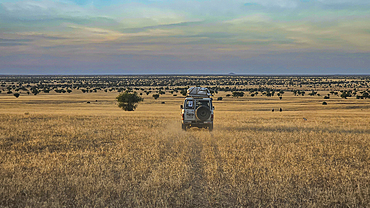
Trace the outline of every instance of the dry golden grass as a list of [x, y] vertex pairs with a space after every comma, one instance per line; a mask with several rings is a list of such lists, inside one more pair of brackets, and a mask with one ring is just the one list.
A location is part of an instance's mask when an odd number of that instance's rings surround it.
[[[331, 98], [326, 106], [321, 105], [323, 100], [319, 97], [298, 97], [285, 93], [283, 99], [261, 97], [225, 98], [226, 93], [219, 93], [225, 100], [213, 102], [216, 107], [214, 132], [210, 133], [206, 130], [191, 129], [187, 132], [181, 131], [180, 112], [179, 106], [184, 98], [168, 95], [162, 96], [156, 101], [148, 95], [135, 112], [124, 112], [117, 107], [114, 100], [116, 93], [22, 96], [17, 99], [13, 96], [2, 96], [0, 100], [0, 207], [229, 207], [266, 207], [270, 206], [291, 207], [365, 207], [370, 205], [370, 102], [366, 100]], [[277, 109], [282, 108], [283, 112], [271, 112], [272, 108]]]

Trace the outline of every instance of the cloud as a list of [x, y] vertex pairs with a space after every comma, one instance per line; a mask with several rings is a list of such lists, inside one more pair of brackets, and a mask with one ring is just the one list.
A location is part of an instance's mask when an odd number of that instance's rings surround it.
[[[246, 0], [224, 1], [219, 0], [159, 1], [122, 1], [112, 0], [107, 4], [102, 1], [59, 1], [43, 0], [37, 1], [27, 0], [25, 1], [7, 1], [0, 4], [0, 47], [8, 47], [0, 52], [1, 56], [13, 57], [13, 62], [19, 57], [31, 58], [35, 67], [43, 62], [68, 67], [80, 66], [87, 67], [92, 63], [103, 65], [110, 61], [109, 57], [115, 57], [111, 64], [123, 67], [136, 66], [149, 67], [158, 64], [157, 68], [175, 66], [179, 64], [193, 63], [194, 68], [206, 67], [210, 65], [230, 66], [241, 69], [247, 61], [261, 67], [268, 67], [262, 62], [279, 63], [278, 66], [285, 66], [282, 60], [295, 58], [306, 64], [306, 59], [300, 59], [292, 54], [296, 53], [305, 54], [319, 51], [331, 53], [339, 50], [342, 54], [351, 53], [370, 53], [370, 26], [369, 4], [364, 1], [356, 0], [352, 3], [348, 0], [331, 1], [327, 0], [302, 1], [298, 0]], [[296, 67], [299, 61], [287, 61]], [[11, 62], [2, 58], [2, 64], [6, 62], [11, 67]], [[118, 63], [120, 59], [127, 61], [127, 65]], [[23, 61], [23, 67], [27, 67], [27, 61]], [[280, 52], [288, 57], [278, 56]], [[253, 62], [253, 57], [261, 61]], [[147, 61], [142, 65], [136, 62]], [[70, 61], [69, 66], [63, 63]], [[356, 58], [346, 60], [352, 61]]]
[[31, 39], [12, 39], [0, 38], [0, 42], [29, 42], [33, 40]]
[[30, 39], [17, 39], [11, 38], [13, 39], [5, 38], [0, 38], [0, 47], [7, 47], [20, 46], [24, 46], [29, 44], [34, 40]]
[[223, 23], [230, 24], [239, 25], [237, 24], [252, 23], [262, 23], [271, 22], [272, 20], [271, 18], [266, 15], [260, 14], [252, 14], [254, 15], [249, 15], [237, 18], [230, 20], [223, 21]]
[[6, 11], [9, 16], [20, 19], [20, 20], [25, 19], [30, 19], [34, 20], [47, 19], [56, 17], [86, 16], [88, 12], [84, 9], [75, 5], [61, 2], [48, 1], [44, 0], [42, 1], [29, 1], [7, 2], [2, 4]]
[[40, 1], [21, 1], [0, 3], [0, 18], [3, 20], [0, 23], [4, 31], [24, 31], [22, 32], [31, 31], [63, 31], [63, 23], [71, 23], [83, 25], [92, 25], [100, 27], [111, 27], [119, 25], [114, 19], [105, 14], [100, 14], [95, 8], [87, 8], [61, 1], [53, 1], [44, 0]]
[[299, 2], [300, 1], [294, 0], [247, 0], [247, 4], [250, 4], [261, 5], [265, 7], [272, 7], [289, 8], [295, 8], [298, 6]]
[[14, 42], [7, 42], [3, 43], [5, 42], [0, 42], [0, 47], [6, 47], [19, 46], [28, 45], [24, 43]]
[[246, 57], [225, 56], [207, 60], [197, 59], [188, 60], [179, 58], [171, 55], [146, 55], [142, 56], [138, 55], [123, 54], [107, 56], [99, 56], [81, 55], [65, 57], [57, 57], [50, 55], [41, 56], [35, 55], [26, 55], [10, 56], [6, 57], [0, 56], [0, 62], [2, 64], [0, 71], [3, 75], [11, 72], [5, 68], [12, 68], [11, 74], [62, 74], [99, 73], [103, 74], [116, 73], [122, 74], [125, 73], [193, 73], [226, 73], [233, 71], [239, 74], [337, 74], [341, 73], [346, 74], [352, 74], [356, 73], [369, 74], [368, 67], [369, 64], [368, 53], [356, 53], [350, 54], [339, 52], [323, 52], [318, 51], [314, 52], [275, 53]]
[[332, 4], [330, 5], [337, 4], [350, 4], [354, 5], [353, 4], [363, 5], [367, 5], [370, 3], [366, 0], [316, 0], [319, 2], [325, 4]]

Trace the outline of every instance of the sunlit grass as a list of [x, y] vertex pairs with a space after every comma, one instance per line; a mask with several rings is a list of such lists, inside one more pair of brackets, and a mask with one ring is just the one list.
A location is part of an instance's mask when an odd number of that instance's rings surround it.
[[[22, 103], [20, 99], [12, 101], [1, 100], [5, 107], [0, 110], [0, 207], [83, 207], [219, 207], [223, 206], [236, 207], [278, 206], [299, 207], [333, 207], [337, 206], [364, 207], [370, 205], [370, 154], [369, 105], [366, 101], [333, 99], [328, 106], [322, 106], [319, 98], [297, 98], [289, 95], [280, 100], [276, 98], [226, 98], [221, 102], [215, 101], [215, 124], [213, 133], [200, 129], [181, 130], [180, 111], [181, 98], [175, 99], [168, 95], [155, 100], [148, 96], [135, 112], [124, 112], [115, 105], [113, 92], [110, 97], [92, 95], [83, 99], [71, 96], [41, 95], [27, 98], [32, 104]], [[271, 112], [272, 108], [276, 109], [283, 108], [282, 112]], [[361, 106], [361, 108], [348, 108], [348, 106]], [[87, 104], [86, 100], [99, 101]], [[50, 99], [57, 103], [44, 102]]]

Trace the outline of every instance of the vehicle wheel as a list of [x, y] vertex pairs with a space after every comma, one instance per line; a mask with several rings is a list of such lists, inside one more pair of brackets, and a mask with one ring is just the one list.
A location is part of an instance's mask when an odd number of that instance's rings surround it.
[[214, 123], [210, 124], [208, 128], [210, 130], [208, 131], [213, 131], [213, 124]]
[[204, 121], [208, 119], [210, 117], [211, 113], [210, 109], [209, 108], [204, 106], [201, 106], [197, 108], [195, 113], [197, 118], [202, 121]]
[[182, 130], [186, 131], [186, 125], [184, 124], [182, 124]]

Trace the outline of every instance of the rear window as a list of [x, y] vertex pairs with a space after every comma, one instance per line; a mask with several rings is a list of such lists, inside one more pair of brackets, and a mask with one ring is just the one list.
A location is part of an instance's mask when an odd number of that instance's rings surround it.
[[198, 108], [200, 106], [205, 106], [209, 108], [210, 108], [210, 102], [207, 100], [197, 100], [196, 103], [196, 108]]
[[188, 109], [193, 109], [194, 107], [194, 101], [192, 100], [186, 100], [185, 103], [185, 108]]

